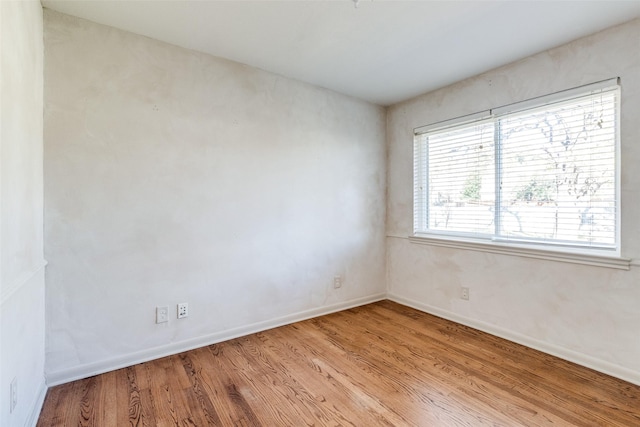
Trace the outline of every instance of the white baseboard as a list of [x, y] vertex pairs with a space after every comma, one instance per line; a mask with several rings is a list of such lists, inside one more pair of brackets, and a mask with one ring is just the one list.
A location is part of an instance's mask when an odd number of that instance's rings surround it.
[[256, 323], [191, 339], [160, 346], [98, 362], [82, 365], [68, 369], [54, 371], [46, 373], [47, 383], [49, 387], [107, 372], [194, 349], [289, 324], [367, 304], [386, 299], [386, 292], [300, 312], [270, 320]]
[[640, 386], [640, 372], [632, 370], [559, 346], [554, 345], [540, 340], [487, 323], [466, 317], [417, 301], [389, 293], [387, 299], [448, 320], [479, 330], [563, 359], [586, 367]]
[[29, 412], [29, 416], [25, 423], [25, 427], [35, 427], [38, 421], [48, 388], [45, 382], [43, 378], [39, 386], [38, 391], [33, 401]]
[[[102, 361], [47, 373], [47, 383], [49, 387], [84, 378], [167, 356], [289, 324], [386, 299], [456, 322], [563, 359], [598, 371], [640, 386], [640, 372], [632, 370], [559, 346], [552, 344], [484, 322], [462, 316], [434, 306], [393, 294], [382, 293], [309, 310], [212, 334], [149, 349]], [[46, 390], [45, 386], [33, 412], [38, 415]]]

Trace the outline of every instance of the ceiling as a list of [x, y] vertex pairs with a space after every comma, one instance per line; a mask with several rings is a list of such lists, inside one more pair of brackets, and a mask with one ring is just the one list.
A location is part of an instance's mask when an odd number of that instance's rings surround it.
[[640, 16], [640, 0], [614, 1], [582, 1], [578, 0], [548, 1], [505, 0], [497, 1], [436, 1], [360, 0], [357, 4], [350, 0], [318, 1], [301, 0], [279, 1], [207, 1], [175, 0], [171, 1], [81, 0], [41, 0], [44, 7], [191, 49], [232, 60], [382, 105], [390, 105], [455, 82]]

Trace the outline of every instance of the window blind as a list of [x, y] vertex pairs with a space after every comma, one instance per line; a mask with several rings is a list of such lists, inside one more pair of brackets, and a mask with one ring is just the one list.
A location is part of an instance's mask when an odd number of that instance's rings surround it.
[[619, 87], [608, 81], [492, 110], [490, 118], [484, 113], [415, 129], [414, 145], [414, 233], [430, 233], [552, 245], [586, 247], [609, 250], [617, 248], [619, 231], [618, 190], [618, 121]]

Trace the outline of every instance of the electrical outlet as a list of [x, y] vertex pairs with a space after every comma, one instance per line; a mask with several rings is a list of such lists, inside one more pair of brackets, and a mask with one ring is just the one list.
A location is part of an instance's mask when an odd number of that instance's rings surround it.
[[17, 404], [18, 398], [18, 390], [17, 377], [16, 377], [11, 381], [10, 388], [10, 412], [11, 414], [14, 410]]
[[164, 323], [169, 321], [169, 311], [168, 306], [164, 306], [160, 307], [156, 307], [156, 322], [157, 324], [162, 323]]
[[177, 305], [177, 318], [179, 319], [183, 318], [188, 317], [188, 303], [181, 303]]
[[337, 289], [342, 287], [342, 279], [340, 275], [338, 275], [334, 277], [334, 279], [333, 283], [334, 289]]
[[460, 294], [460, 298], [464, 300], [469, 300], [469, 288], [467, 287], [462, 287], [461, 290]]

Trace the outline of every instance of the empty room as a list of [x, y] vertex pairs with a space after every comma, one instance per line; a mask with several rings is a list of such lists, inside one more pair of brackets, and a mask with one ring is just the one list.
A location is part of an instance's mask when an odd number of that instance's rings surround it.
[[0, 0], [0, 426], [640, 426], [640, 1], [382, 1]]

